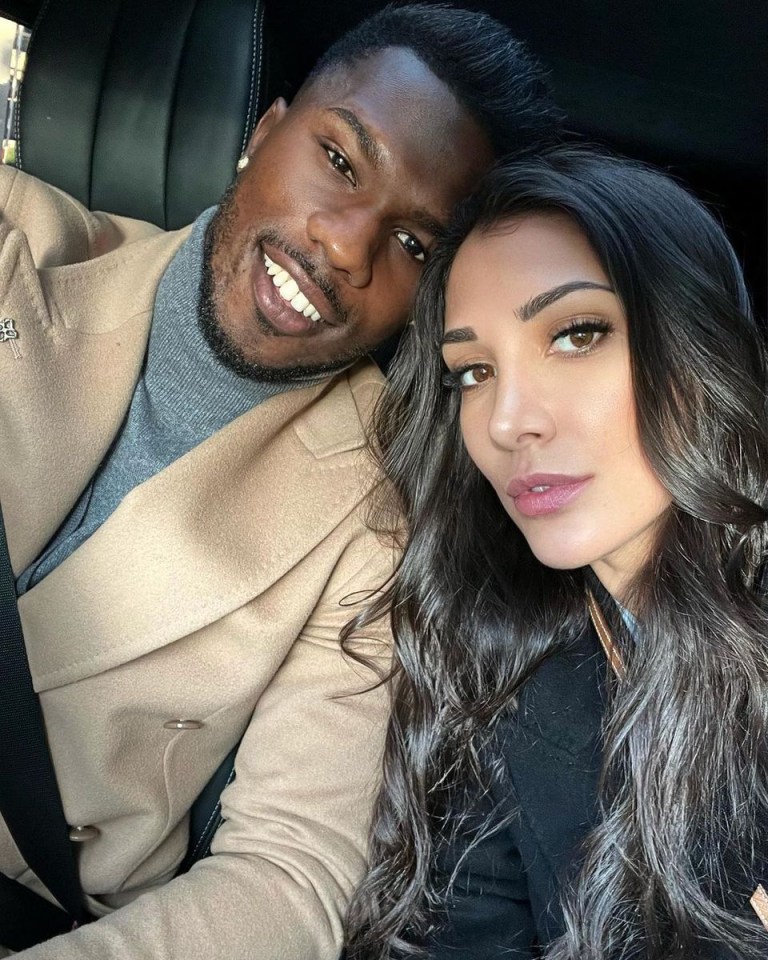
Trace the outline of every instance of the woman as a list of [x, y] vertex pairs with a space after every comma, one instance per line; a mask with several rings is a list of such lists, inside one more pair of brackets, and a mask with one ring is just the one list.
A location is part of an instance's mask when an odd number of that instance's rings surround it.
[[388, 597], [396, 633], [398, 682], [373, 841], [373, 863], [349, 917], [350, 958], [410, 957], [419, 947], [438, 960], [547, 957], [551, 960], [641, 960], [767, 957], [768, 940], [759, 886], [768, 882], [768, 622], [759, 581], [766, 554], [768, 471], [765, 356], [736, 259], [721, 229], [699, 203], [669, 179], [637, 163], [561, 147], [547, 156], [497, 169], [463, 212], [429, 266], [378, 426], [382, 456], [407, 519], [409, 542]]

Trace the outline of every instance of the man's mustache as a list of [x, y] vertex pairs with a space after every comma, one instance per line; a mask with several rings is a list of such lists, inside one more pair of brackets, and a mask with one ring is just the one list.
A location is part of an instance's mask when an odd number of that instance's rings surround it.
[[337, 288], [328, 275], [327, 271], [303, 252], [293, 247], [275, 231], [263, 231], [258, 238], [259, 243], [265, 242], [288, 255], [301, 267], [327, 298], [335, 314], [339, 324], [346, 324], [348, 317], [348, 311], [344, 306], [338, 294]]

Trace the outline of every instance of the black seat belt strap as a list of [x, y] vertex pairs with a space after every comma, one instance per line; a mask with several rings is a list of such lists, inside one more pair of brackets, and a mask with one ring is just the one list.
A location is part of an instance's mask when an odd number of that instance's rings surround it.
[[0, 874], [0, 944], [16, 952], [26, 949], [52, 937], [70, 931], [73, 926], [72, 918], [61, 909], [23, 885]]
[[[2, 680], [2, 708], [0, 712], [0, 812], [25, 862], [66, 911], [65, 930], [86, 919], [75, 857], [47, 742], [41, 705], [33, 687], [16, 599], [15, 581], [9, 557], [4, 522], [0, 510], [0, 676]], [[13, 949], [7, 938], [0, 918], [0, 942]], [[0, 892], [9, 889], [7, 883], [1, 883]], [[47, 907], [57, 909], [38, 897], [39, 901]], [[43, 909], [50, 918], [56, 916]], [[37, 940], [46, 939], [43, 932]]]

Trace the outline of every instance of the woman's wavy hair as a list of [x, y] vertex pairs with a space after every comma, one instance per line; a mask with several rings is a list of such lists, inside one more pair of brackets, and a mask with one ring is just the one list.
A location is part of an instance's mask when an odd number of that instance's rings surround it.
[[439, 921], [446, 890], [434, 868], [443, 850], [470, 820], [473, 797], [493, 780], [494, 767], [483, 760], [499, 719], [514, 711], [518, 690], [544, 660], [563, 648], [588, 624], [584, 597], [590, 570], [556, 571], [540, 565], [463, 447], [458, 421], [460, 395], [444, 385], [440, 350], [447, 279], [458, 247], [471, 232], [503, 232], [511, 220], [553, 212], [569, 217], [586, 235], [628, 317], [632, 377], [639, 433], [645, 456], [674, 501], [663, 519], [652, 557], [633, 583], [631, 607], [639, 613], [641, 640], [634, 645], [611, 611], [627, 670], [626, 682], [612, 684], [603, 730], [604, 762], [600, 788], [601, 822], [589, 835], [578, 875], [564, 892], [565, 934], [545, 950], [548, 960], [651, 960], [707, 957], [713, 944], [722, 944], [742, 959], [768, 955], [765, 932], [749, 914], [748, 902], [768, 839], [768, 622], [759, 582], [766, 553], [768, 482], [766, 368], [762, 333], [753, 319], [739, 264], [720, 226], [700, 203], [669, 177], [636, 162], [581, 148], [559, 147], [541, 157], [500, 165], [459, 212], [447, 238], [428, 265], [376, 424], [379, 456], [391, 481], [392, 496], [379, 518], [407, 542], [395, 580], [370, 617], [390, 610], [395, 634], [396, 690], [373, 833], [371, 868], [352, 905], [348, 923], [349, 960], [419, 955]]

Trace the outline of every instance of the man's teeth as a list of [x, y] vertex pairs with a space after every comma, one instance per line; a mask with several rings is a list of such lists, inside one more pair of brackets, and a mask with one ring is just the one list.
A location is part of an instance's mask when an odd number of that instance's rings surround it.
[[297, 283], [288, 272], [273, 261], [264, 253], [264, 260], [268, 275], [272, 277], [272, 282], [279, 292], [281, 297], [288, 302], [295, 311], [304, 315], [316, 323], [322, 319], [320, 314], [315, 307], [301, 291]]
[[541, 485], [535, 486], [530, 488], [531, 492], [540, 493], [544, 492], [550, 488], [549, 485]]

